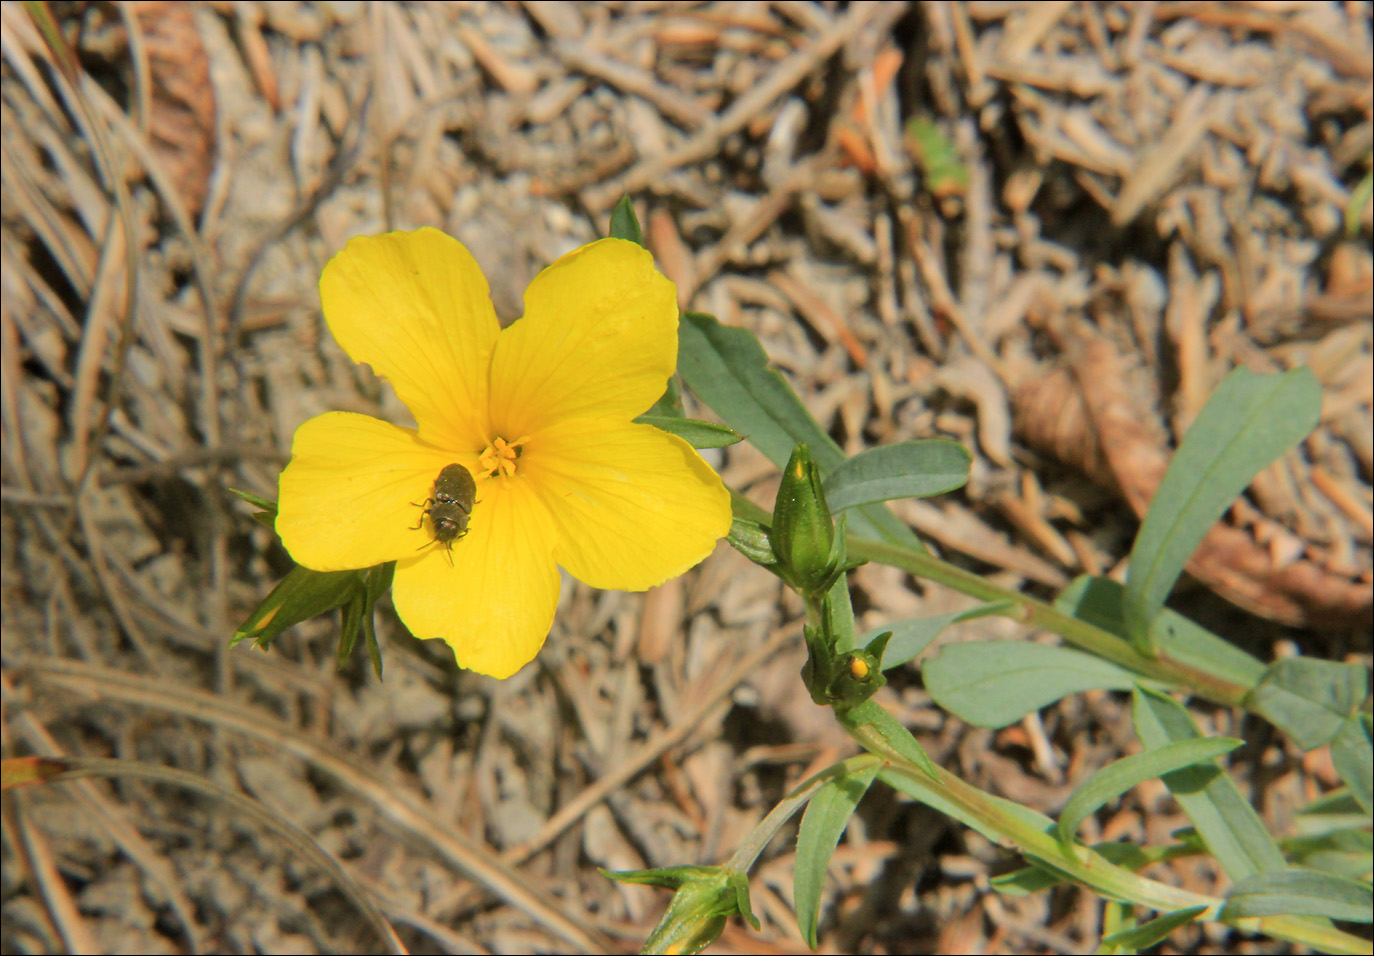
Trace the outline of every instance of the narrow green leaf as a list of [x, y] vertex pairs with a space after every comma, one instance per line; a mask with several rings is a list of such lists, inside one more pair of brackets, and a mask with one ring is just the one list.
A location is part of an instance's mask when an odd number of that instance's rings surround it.
[[336, 665], [340, 670], [345, 666], [352, 652], [361, 629], [361, 623], [366, 610], [365, 595], [360, 588], [350, 599], [342, 605], [340, 630], [336, 654]]
[[649, 425], [684, 439], [695, 449], [725, 447], [743, 440], [743, 436], [724, 426], [703, 421], [671, 416], [658, 416], [645, 414], [635, 419], [636, 423]]
[[836, 778], [823, 786], [809, 801], [800, 825], [794, 869], [794, 897], [799, 929], [803, 938], [814, 950], [817, 946], [817, 933], [821, 896], [828, 863], [851, 816], [879, 770], [880, 765], [876, 763], [854, 773]]
[[275, 518], [277, 511], [277, 502], [252, 493], [232, 488], [226, 488], [229, 492], [244, 501]]
[[[1281, 870], [1287, 867], [1283, 855], [1250, 803], [1227, 774], [1215, 765], [1189, 767], [1163, 775], [1162, 779], [1188, 817], [1211, 852], [1231, 879], [1238, 881], [1255, 873]], [[1202, 737], [1187, 709], [1167, 695], [1147, 688], [1137, 687], [1134, 693], [1133, 716], [1136, 732], [1147, 751], [1157, 750], [1172, 742]]]
[[1082, 821], [1108, 802], [1117, 798], [1144, 781], [1220, 756], [1241, 745], [1243, 741], [1235, 738], [1219, 737], [1174, 741], [1158, 748], [1120, 759], [1098, 770], [1074, 790], [1065, 805], [1059, 821], [1059, 838], [1069, 844]]
[[[1255, 687], [1266, 672], [1265, 664], [1228, 641], [1172, 610], [1166, 608], [1155, 617], [1150, 629], [1151, 639], [1160, 655], [1231, 683], [1246, 687]], [[1126, 639], [1124, 613], [1124, 585], [1107, 578], [1083, 575], [1073, 581], [1054, 602], [1057, 609]]]
[[[779, 469], [783, 468], [797, 443], [806, 443], [822, 475], [828, 475], [846, 459], [841, 449], [817, 423], [779, 373], [769, 365], [766, 354], [754, 336], [745, 329], [723, 325], [712, 316], [702, 313], [684, 312], [679, 326], [678, 370], [694, 393], [734, 431], [746, 436]], [[869, 505], [859, 508], [852, 518], [851, 531], [925, 554], [926, 550], [915, 535], [883, 505]]]
[[1135, 905], [1123, 901], [1107, 900], [1103, 906], [1101, 929], [1104, 938], [1095, 951], [1096, 956], [1135, 956], [1136, 950], [1132, 947], [1116, 945], [1108, 942], [1108, 938], [1134, 929], [1140, 925], [1137, 917]]
[[992, 877], [989, 882], [993, 889], [1008, 896], [1028, 896], [1067, 881], [1067, 878], [1058, 872], [1038, 866], [1031, 860], [1032, 865], [1019, 868], [1011, 872]]
[[969, 723], [985, 727], [1003, 727], [1067, 695], [1093, 689], [1129, 690], [1139, 678], [1118, 665], [1067, 647], [1012, 641], [990, 641], [946, 644], [921, 667], [925, 685], [938, 704]]
[[1318, 836], [1348, 829], [1363, 829], [1369, 826], [1370, 817], [1347, 786], [1314, 799], [1298, 810], [1293, 821], [1295, 832], [1303, 837]]
[[1351, 714], [1343, 724], [1332, 743], [1331, 753], [1333, 764], [1366, 814], [1374, 813], [1374, 751], [1371, 740], [1374, 721], [1369, 713]]
[[1166, 939], [1174, 930], [1193, 921], [1209, 907], [1203, 906], [1195, 906], [1165, 914], [1139, 926], [1114, 933], [1103, 938], [1102, 944], [1117, 947], [1117, 951], [1146, 949]]
[[1367, 878], [1374, 869], [1374, 834], [1369, 829], [1369, 818], [1363, 815], [1360, 826], [1336, 830], [1316, 836], [1291, 837], [1282, 841], [1281, 846], [1291, 861], [1305, 868], [1318, 870], [1353, 879]]
[[877, 738], [895, 753], [934, 778], [935, 768], [929, 757], [910, 731], [878, 704], [871, 699], [842, 712], [837, 712], [837, 717], [851, 734], [862, 741], [871, 735]]
[[906, 663], [918, 656], [945, 628], [952, 624], [1000, 613], [1016, 606], [1012, 601], [1000, 601], [980, 605], [960, 611], [955, 611], [929, 617], [899, 620], [873, 628], [861, 635], [857, 641], [857, 646], [865, 646], [881, 633], [889, 630], [892, 634], [883, 657], [882, 666], [885, 671]]
[[609, 237], [631, 241], [641, 246], [645, 245], [641, 228], [629, 196], [625, 194], [616, 204], [611, 215], [609, 225]]
[[732, 517], [732, 525], [727, 537], [728, 543], [750, 560], [763, 567], [770, 567], [776, 564], [777, 560], [773, 552], [765, 527], [747, 517], [736, 514]]
[[376, 604], [391, 588], [394, 576], [395, 562], [389, 563], [371, 568], [365, 573], [364, 580], [366, 588], [366, 607], [362, 619], [362, 624], [366, 647], [377, 680], [382, 681], [383, 667], [381, 653], [375, 630], [374, 617]]
[[1331, 740], [1365, 697], [1367, 678], [1365, 669], [1358, 665], [1312, 658], [1295, 657], [1278, 660], [1271, 665], [1257, 687], [1248, 695], [1247, 706], [1283, 730], [1304, 750], [1310, 750]]
[[1223, 920], [1284, 915], [1313, 916], [1368, 923], [1374, 919], [1374, 894], [1369, 883], [1319, 872], [1303, 870], [1282, 871], [1257, 873], [1238, 881], [1227, 895], [1227, 901], [1218, 917]]
[[864, 451], [842, 463], [827, 476], [824, 483], [828, 503], [833, 512], [861, 505], [911, 497], [927, 497], [951, 491], [963, 486], [968, 479], [971, 457], [967, 449], [957, 442], [945, 439], [927, 439], [876, 447]]
[[1254, 476], [1307, 435], [1317, 423], [1321, 407], [1321, 388], [1313, 372], [1304, 366], [1276, 376], [1258, 375], [1241, 366], [1224, 380], [1196, 418], [1172, 460], [1143, 521], [1130, 557], [1125, 598], [1125, 617], [1128, 635], [1144, 650], [1149, 650], [1149, 627], [1198, 544]]

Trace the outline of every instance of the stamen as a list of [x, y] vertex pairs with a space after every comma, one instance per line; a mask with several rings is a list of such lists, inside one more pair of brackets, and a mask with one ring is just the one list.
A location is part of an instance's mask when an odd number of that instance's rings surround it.
[[516, 474], [517, 462], [522, 453], [522, 445], [530, 440], [526, 435], [513, 441], [508, 441], [501, 437], [496, 437], [485, 448], [479, 457], [479, 466], [489, 478], [498, 475], [510, 477]]

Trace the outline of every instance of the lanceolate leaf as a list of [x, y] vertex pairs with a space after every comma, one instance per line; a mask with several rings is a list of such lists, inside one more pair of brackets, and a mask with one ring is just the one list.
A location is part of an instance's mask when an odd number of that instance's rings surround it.
[[[1166, 607], [1152, 622], [1150, 632], [1152, 642], [1161, 655], [1231, 683], [1246, 687], [1255, 687], [1267, 671], [1265, 664], [1228, 641]], [[1124, 616], [1124, 585], [1108, 578], [1083, 575], [1073, 581], [1053, 602], [1058, 609], [1124, 638], [1127, 634]]]
[[1282, 659], [1272, 664], [1257, 687], [1248, 696], [1247, 705], [1285, 731], [1303, 750], [1310, 750], [1331, 740], [1365, 697], [1367, 682], [1366, 670], [1358, 665], [1312, 658], [1295, 657]]
[[1333, 742], [1331, 752], [1333, 764], [1366, 814], [1374, 813], [1374, 755], [1371, 751], [1372, 723], [1370, 713], [1351, 714], [1345, 722]]
[[[828, 475], [846, 459], [841, 449], [817, 423], [778, 372], [769, 366], [766, 354], [754, 336], [745, 329], [725, 326], [712, 316], [688, 311], [680, 317], [678, 369], [689, 386], [731, 429], [745, 436], [781, 470], [797, 443], [806, 443], [822, 475]], [[850, 529], [858, 534], [924, 553], [925, 549], [912, 532], [883, 505], [869, 505], [858, 508], [851, 516]]]
[[1310, 368], [1301, 367], [1279, 376], [1258, 375], [1241, 366], [1224, 381], [1198, 415], [1171, 462], [1144, 519], [1130, 557], [1125, 602], [1125, 616], [1129, 637], [1143, 648], [1149, 647], [1149, 624], [1159, 612], [1185, 564], [1207, 532], [1257, 474], [1310, 432], [1318, 421], [1321, 405], [1321, 388]]
[[1196, 906], [1166, 914], [1144, 924], [1103, 938], [1102, 943], [1104, 947], [1111, 947], [1112, 952], [1133, 952], [1151, 947], [1167, 938], [1174, 930], [1195, 920], [1202, 913], [1206, 911], [1207, 906]]
[[1067, 695], [1091, 689], [1130, 690], [1139, 677], [1114, 664], [1070, 648], [1017, 641], [992, 641], [946, 644], [921, 667], [927, 690], [941, 706], [968, 722], [983, 727], [1003, 727]]
[[243, 640], [250, 639], [259, 647], [267, 649], [278, 635], [291, 626], [360, 598], [364, 595], [363, 571], [316, 572], [296, 565], [274, 588], [236, 632], [230, 643], [231, 647]]
[[1076, 788], [1064, 807], [1058, 824], [1060, 840], [1070, 843], [1079, 825], [1096, 810], [1146, 780], [1218, 757], [1243, 744], [1238, 738], [1197, 738], [1172, 742], [1155, 749], [1123, 758], [1098, 770]]
[[814, 950], [817, 945], [817, 932], [821, 894], [829, 861], [850, 818], [880, 768], [880, 764], [874, 763], [854, 773], [829, 782], [814, 795], [808, 804], [800, 826], [794, 872], [794, 896], [799, 929], [803, 937]]
[[[1215, 765], [1190, 766], [1164, 775], [1163, 780], [1229, 877], [1237, 882], [1256, 873], [1282, 870], [1287, 866], [1284, 857], [1250, 803], [1227, 774]], [[1201, 736], [1188, 710], [1165, 694], [1137, 686], [1133, 704], [1133, 717], [1138, 737], [1147, 751], [1159, 749], [1172, 742], [1197, 738]]]
[[845, 461], [827, 476], [824, 483], [829, 507], [834, 512], [861, 505], [909, 497], [928, 497], [957, 489], [967, 482], [971, 458], [968, 450], [955, 441], [944, 439], [927, 439], [871, 448]]
[[1237, 882], [1229, 894], [1219, 918], [1228, 919], [1289, 915], [1315, 916], [1369, 923], [1374, 915], [1374, 895], [1368, 882], [1308, 870], [1287, 870], [1259, 873]]
[[928, 617], [895, 621], [869, 630], [858, 638], [856, 646], [865, 646], [883, 632], [891, 632], [892, 636], [887, 645], [882, 661], [883, 670], [889, 670], [908, 662], [918, 656], [948, 625], [999, 613], [1015, 606], [1011, 601], [1000, 601], [981, 605], [971, 608]]

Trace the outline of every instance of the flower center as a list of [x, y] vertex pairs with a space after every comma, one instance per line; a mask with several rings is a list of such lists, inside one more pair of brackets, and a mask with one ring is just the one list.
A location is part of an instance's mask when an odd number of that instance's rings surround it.
[[522, 445], [530, 440], [527, 435], [512, 441], [508, 441], [501, 437], [497, 437], [486, 446], [479, 457], [479, 468], [485, 472], [487, 477], [499, 475], [506, 477], [513, 476], [517, 470], [517, 461], [522, 453]]

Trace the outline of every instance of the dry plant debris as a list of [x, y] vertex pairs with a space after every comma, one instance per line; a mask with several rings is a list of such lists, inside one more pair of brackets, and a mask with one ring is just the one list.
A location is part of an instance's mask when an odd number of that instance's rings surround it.
[[[53, 4], [64, 45], [47, 46], [20, 3], [0, 3], [2, 127], [4, 752], [113, 757], [183, 768], [245, 792], [304, 828], [375, 896], [410, 948], [445, 952], [630, 951], [648, 934], [664, 897], [604, 880], [594, 870], [717, 861], [787, 787], [849, 745], [797, 692], [799, 607], [724, 546], [696, 572], [644, 595], [599, 593], [567, 581], [553, 636], [537, 663], [503, 684], [456, 673], [450, 658], [384, 622], [385, 682], [359, 662], [336, 674], [333, 622], [305, 624], [267, 655], [225, 649], [228, 635], [289, 562], [224, 488], [272, 494], [296, 424], [329, 408], [404, 415], [390, 392], [323, 335], [315, 287], [322, 265], [351, 235], [432, 223], [461, 238], [481, 261], [503, 320], [520, 314], [520, 290], [548, 260], [602, 233], [611, 203], [629, 192], [657, 257], [687, 305], [752, 329], [814, 413], [847, 448], [946, 434], [974, 450], [973, 480], [961, 495], [896, 508], [935, 547], [1039, 592], [1119, 565], [1172, 446], [1229, 368], [1313, 366], [1326, 390], [1321, 428], [1253, 485], [1190, 565], [1195, 580], [1259, 616], [1241, 617], [1197, 588], [1183, 600], [1210, 620], [1230, 620], [1254, 651], [1369, 659], [1374, 526], [1371, 205], [1348, 209], [1372, 151], [1369, 5], [1330, 3], [263, 3]], [[2, 945], [8, 951], [358, 951], [378, 944], [335, 886], [264, 831], [194, 793], [133, 781], [38, 788], [6, 795]], [[924, 809], [884, 797], [866, 806], [835, 859], [822, 938], [833, 952], [1079, 952], [1096, 945], [1097, 906], [1069, 889], [1020, 900], [988, 892], [1000, 851]], [[1053, 813], [1080, 776], [1120, 755], [1132, 737], [1120, 699], [1089, 693], [998, 733], [969, 728], [931, 708], [914, 673], [896, 677], [884, 703], [922, 733], [934, 758], [993, 791]], [[1334, 785], [1334, 771], [1269, 737], [1245, 751], [1242, 781], [1280, 834], [1294, 805]], [[780, 844], [754, 875], [761, 934], [731, 928], [718, 950], [803, 952], [791, 912], [790, 848]], [[854, 576], [869, 622], [945, 610], [957, 599], [880, 567]], [[1185, 821], [1162, 789], [1145, 788], [1087, 826], [1089, 838], [1162, 837]], [[771, 501], [773, 467], [742, 445], [716, 459], [729, 485]], [[1261, 952], [1261, 943], [1188, 930], [1174, 940], [1192, 951]], [[1173, 872], [1192, 888], [1213, 893], [1222, 875], [1186, 864]], [[1015, 632], [988, 620], [963, 625], [951, 639]], [[1212, 711], [1210, 731], [1235, 733], [1238, 714]]]

